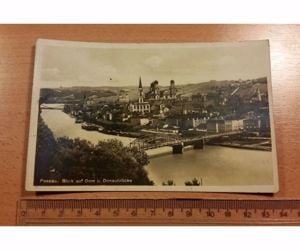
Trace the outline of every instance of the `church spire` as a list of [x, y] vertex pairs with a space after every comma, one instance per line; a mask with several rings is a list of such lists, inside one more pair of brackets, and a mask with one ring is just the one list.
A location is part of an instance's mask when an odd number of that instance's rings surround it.
[[142, 81], [140, 76], [139, 81], [139, 103], [143, 103], [144, 99], [143, 101], [144, 94], [143, 93]]
[[139, 89], [140, 89], [144, 88], [142, 86], [142, 82], [141, 77], [140, 75], [139, 82]]

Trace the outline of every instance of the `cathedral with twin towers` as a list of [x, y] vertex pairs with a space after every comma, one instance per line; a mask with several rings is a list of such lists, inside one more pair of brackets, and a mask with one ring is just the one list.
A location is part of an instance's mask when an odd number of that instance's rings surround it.
[[138, 101], [130, 104], [129, 108], [130, 112], [141, 113], [139, 114], [150, 113], [151, 111], [151, 105], [156, 105], [160, 103], [162, 103], [167, 100], [176, 100], [177, 98], [177, 91], [175, 85], [175, 81], [171, 79], [169, 88], [160, 89], [159, 84], [157, 80], [153, 81], [150, 85], [150, 89], [148, 92], [144, 93], [143, 85], [142, 83], [142, 79], [140, 76], [139, 80], [138, 91], [139, 92]]

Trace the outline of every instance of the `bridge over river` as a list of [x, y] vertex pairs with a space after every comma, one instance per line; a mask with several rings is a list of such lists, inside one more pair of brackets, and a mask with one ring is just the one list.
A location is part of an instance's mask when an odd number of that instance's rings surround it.
[[230, 132], [221, 133], [215, 134], [211, 134], [198, 136], [187, 138], [182, 138], [178, 136], [172, 135], [155, 134], [155, 133], [138, 138], [130, 143], [130, 148], [135, 146], [140, 149], [145, 150], [154, 149], [162, 147], [169, 146], [173, 148], [173, 154], [183, 153], [184, 147], [192, 145], [196, 149], [203, 149], [204, 147], [205, 141], [216, 138], [227, 136], [231, 136], [241, 134], [244, 132], [242, 131], [232, 131]]

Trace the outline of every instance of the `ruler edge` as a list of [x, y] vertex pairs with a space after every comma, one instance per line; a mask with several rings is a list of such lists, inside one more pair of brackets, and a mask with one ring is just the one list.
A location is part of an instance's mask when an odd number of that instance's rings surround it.
[[[151, 219], [147, 220], [143, 219], [141, 222], [137, 223], [133, 221], [129, 220], [123, 223], [124, 219], [119, 220], [119, 221], [103, 223], [75, 223], [65, 224], [61, 222], [59, 223], [57, 222], [52, 224], [50, 222], [46, 225], [53, 226], [114, 226], [112, 225], [119, 226], [163, 226], [167, 225], [178, 226], [296, 226], [300, 225], [300, 217], [299, 220], [291, 220], [287, 221], [281, 220], [272, 220], [256, 221], [250, 221], [242, 220], [229, 222], [219, 221], [204, 221], [192, 223], [189, 222], [185, 223], [178, 223], [178, 221], [174, 221], [159, 223]], [[116, 201], [123, 200], [136, 202], [141, 201], [175, 201], [173, 202], [180, 201], [194, 202], [201, 201], [213, 201], [234, 202], [263, 202], [267, 204], [270, 203], [277, 202], [289, 204], [291, 202], [298, 202], [300, 208], [300, 200], [296, 199], [264, 199], [260, 200], [250, 199], [162, 199], [113, 199], [85, 198], [75, 199], [73, 198], [69, 199], [61, 198], [63, 199], [35, 198], [22, 198], [17, 201], [16, 220], [18, 226], [24, 226], [28, 225], [35, 226], [47, 226], [41, 223], [40, 225], [27, 223], [22, 221], [20, 214], [21, 206], [24, 202], [33, 201], [66, 201], [64, 202], [73, 201], [88, 201], [92, 200], [97, 201]], [[282, 208], [273, 208], [279, 210]], [[246, 208], [238, 208], [241, 209], [248, 209]], [[265, 209], [271, 209], [270, 207]], [[144, 208], [142, 207], [136, 207], [139, 208]], [[120, 206], [119, 208], [124, 208]]]

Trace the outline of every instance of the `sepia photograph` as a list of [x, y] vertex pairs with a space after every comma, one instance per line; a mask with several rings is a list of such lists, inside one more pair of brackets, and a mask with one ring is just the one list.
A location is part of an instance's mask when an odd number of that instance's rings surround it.
[[65, 41], [38, 39], [36, 46], [27, 162], [26, 191], [170, 191], [274, 193], [278, 191], [278, 180], [275, 135], [272, 110], [272, 94], [269, 40], [220, 43], [100, 43]]

